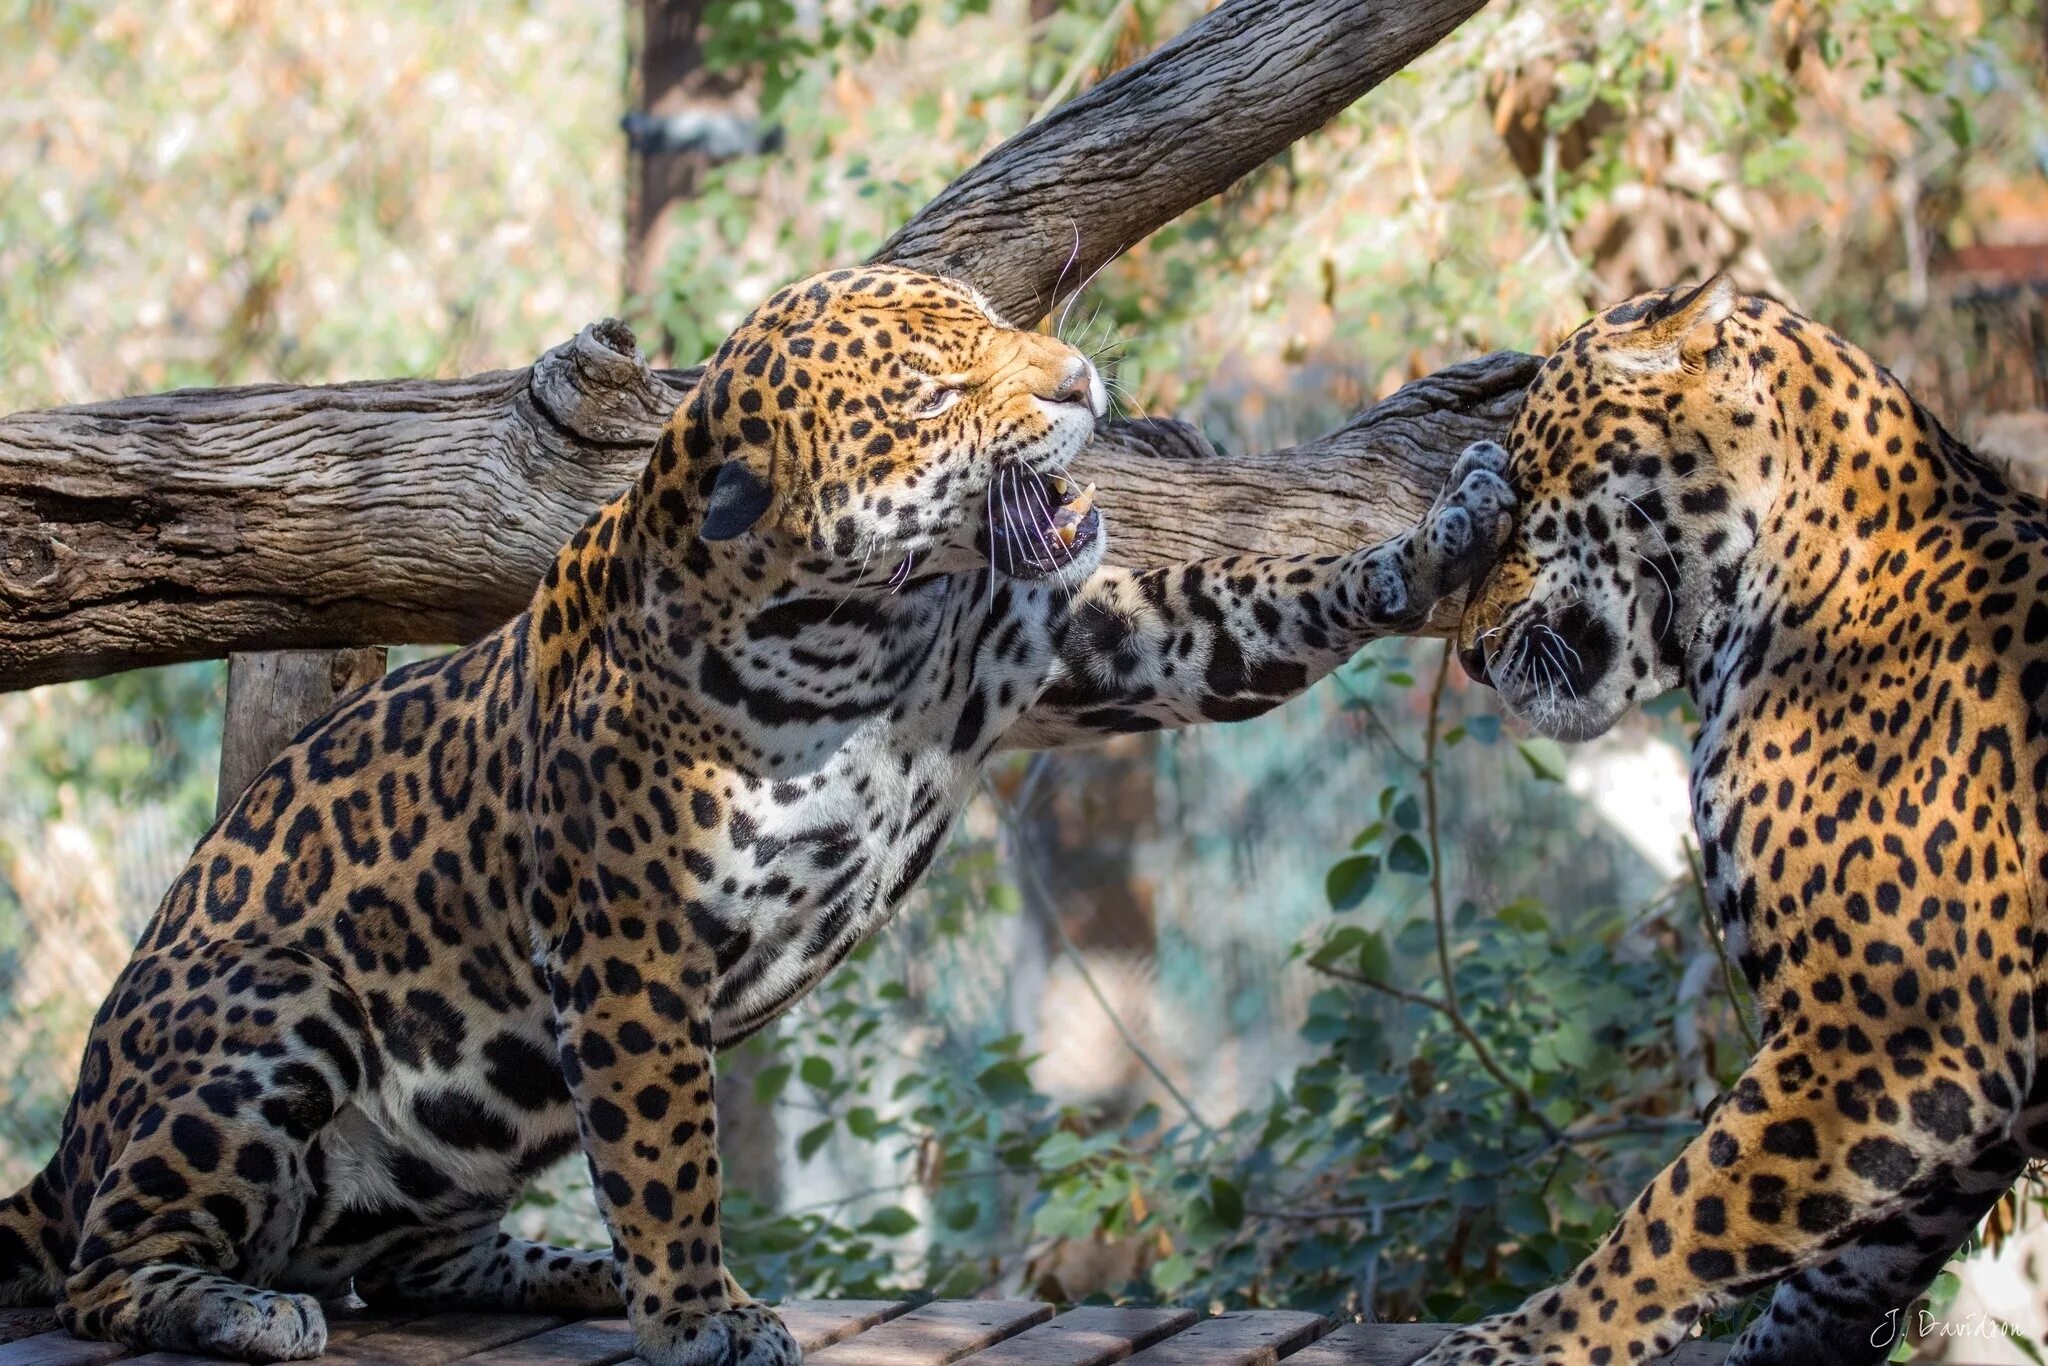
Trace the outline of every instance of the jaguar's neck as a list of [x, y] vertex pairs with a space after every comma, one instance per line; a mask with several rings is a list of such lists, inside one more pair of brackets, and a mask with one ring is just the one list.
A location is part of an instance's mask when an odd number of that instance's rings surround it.
[[1956, 596], [1930, 581], [1954, 550], [1968, 517], [2012, 496], [1998, 474], [1947, 432], [1896, 378], [1859, 349], [1808, 323], [1798, 335], [1786, 335], [1810, 363], [1786, 368], [1773, 391], [1780, 442], [1765, 449], [1753, 474], [1761, 490], [1754, 541], [1730, 590], [1706, 610], [1714, 622], [1687, 668], [1693, 697], [1707, 718], [1759, 677], [1780, 678], [1790, 670], [1823, 667], [1894, 632], [1903, 613], [1941, 611]]

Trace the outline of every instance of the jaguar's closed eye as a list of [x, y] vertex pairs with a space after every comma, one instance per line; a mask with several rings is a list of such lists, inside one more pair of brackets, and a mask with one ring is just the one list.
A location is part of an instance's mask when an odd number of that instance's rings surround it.
[[927, 396], [913, 414], [916, 419], [923, 420], [934, 418], [943, 414], [958, 402], [962, 396], [961, 390], [954, 388], [938, 388]]

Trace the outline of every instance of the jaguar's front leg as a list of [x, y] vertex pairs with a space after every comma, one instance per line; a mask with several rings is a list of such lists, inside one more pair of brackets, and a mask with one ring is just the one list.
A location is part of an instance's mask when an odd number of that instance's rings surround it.
[[723, 1265], [719, 1224], [721, 1180], [715, 1133], [713, 1055], [710, 1045], [712, 954], [681, 925], [659, 925], [635, 938], [596, 933], [598, 917], [585, 917], [551, 967], [561, 1064], [573, 1098], [601, 1212], [611, 1230], [621, 1283], [640, 1358], [651, 1366], [795, 1366], [802, 1351], [772, 1310], [741, 1296]]
[[1344, 556], [1237, 556], [1145, 570], [1100, 569], [1077, 595], [1045, 692], [1002, 741], [1009, 748], [1045, 748], [1095, 741], [1107, 734], [1242, 719], [1260, 714], [1305, 690], [1371, 640], [1423, 627], [1439, 601], [1472, 581], [1489, 563], [1506, 535], [1514, 499], [1503, 477], [1507, 453], [1493, 443], [1476, 443], [1460, 457], [1442, 494], [1420, 524], [1399, 536]]

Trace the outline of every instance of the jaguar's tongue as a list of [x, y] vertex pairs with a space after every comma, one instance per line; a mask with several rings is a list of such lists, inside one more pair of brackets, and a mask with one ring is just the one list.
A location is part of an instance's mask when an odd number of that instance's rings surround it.
[[1092, 506], [1096, 486], [1091, 482], [1077, 494], [1069, 497], [1069, 482], [1057, 477], [1052, 480], [1053, 489], [1063, 500], [1052, 513], [1052, 532], [1068, 549], [1073, 546], [1080, 524]]

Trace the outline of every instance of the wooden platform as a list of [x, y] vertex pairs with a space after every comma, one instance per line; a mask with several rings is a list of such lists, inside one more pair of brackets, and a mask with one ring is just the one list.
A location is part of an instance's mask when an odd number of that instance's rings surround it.
[[[1272, 1366], [1284, 1359], [1292, 1366], [1406, 1366], [1449, 1330], [1445, 1325], [1335, 1324], [1317, 1315], [1298, 1311], [1246, 1311], [1205, 1318], [1185, 1309], [1079, 1307], [1060, 1314], [1048, 1303], [976, 1300], [911, 1303], [883, 1301], [794, 1301], [778, 1308], [814, 1366], [1100, 1366], [1127, 1359], [1135, 1366]], [[449, 1312], [416, 1316], [335, 1312], [330, 1315], [330, 1345], [321, 1362], [366, 1366], [615, 1366], [633, 1357], [631, 1336], [623, 1319], [570, 1320], [543, 1316]], [[0, 1366], [197, 1366], [212, 1359], [165, 1353], [134, 1354], [109, 1344], [83, 1341], [47, 1327], [42, 1311], [9, 1311], [0, 1322], [20, 1336], [0, 1344]], [[1664, 1360], [1680, 1366], [1718, 1366], [1725, 1354], [1723, 1346], [1689, 1342]]]

